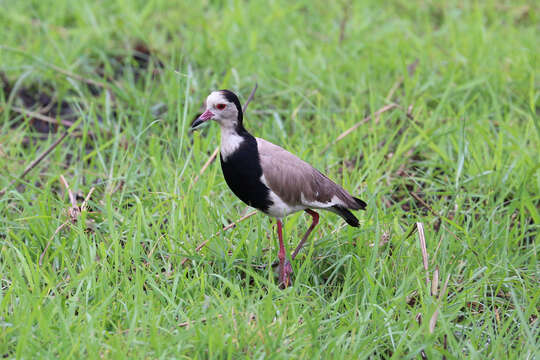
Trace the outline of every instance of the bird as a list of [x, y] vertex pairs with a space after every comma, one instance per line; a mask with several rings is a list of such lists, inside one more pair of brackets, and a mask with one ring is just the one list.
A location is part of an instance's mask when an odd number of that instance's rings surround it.
[[191, 123], [191, 130], [197, 129], [204, 123], [211, 120], [217, 122], [221, 128], [220, 157], [221, 167], [225, 181], [234, 194], [247, 205], [253, 207], [276, 220], [279, 245], [278, 257], [279, 263], [278, 272], [280, 287], [285, 288], [291, 285], [292, 266], [287, 256], [283, 240], [283, 220], [286, 216], [304, 210], [312, 219], [311, 224], [292, 253], [290, 259], [294, 260], [319, 221], [319, 214], [314, 210], [324, 210], [332, 212], [343, 218], [349, 226], [358, 227], [360, 223], [350, 210], [366, 210], [367, 203], [355, 197], [311, 165], [283, 148], [263, 139], [254, 136], [244, 128], [242, 107], [236, 94], [229, 90], [225, 89], [211, 92], [206, 99], [206, 110]]

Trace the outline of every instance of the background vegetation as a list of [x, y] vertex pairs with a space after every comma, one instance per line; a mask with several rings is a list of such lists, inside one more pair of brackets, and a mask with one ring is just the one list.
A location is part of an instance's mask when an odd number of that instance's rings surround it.
[[[408, 358], [533, 359], [538, 353], [539, 274], [538, 257], [538, 227], [540, 222], [538, 33], [539, 9], [535, 1], [258, 1], [18, 1], [0, 1], [0, 189], [5, 189], [0, 199], [0, 354], [7, 358], [380, 358]], [[196, 179], [220, 139], [216, 125], [190, 135], [188, 127], [209, 91], [227, 87], [246, 99], [256, 81], [260, 86], [247, 112], [246, 126], [254, 133], [294, 152], [369, 202], [358, 229], [346, 227], [341, 219], [326, 212], [309, 245], [294, 264], [294, 286], [282, 291], [268, 266], [276, 259], [277, 247], [271, 221], [260, 213], [239, 223], [235, 228], [214, 234], [249, 211], [225, 186], [218, 163], [213, 163]], [[310, 221], [303, 213], [287, 218], [285, 229], [289, 248], [294, 246]], [[22, 178], [24, 169], [65, 132], [70, 127], [64, 141]], [[427, 252], [426, 271], [416, 226], [423, 223]], [[360, 121], [361, 125], [337, 142], [333, 140]], [[73, 204], [62, 182], [61, 174], [73, 192]], [[399, 105], [377, 116], [376, 111], [392, 103]], [[90, 192], [86, 207], [78, 208]], [[195, 247], [209, 239], [199, 252]]]

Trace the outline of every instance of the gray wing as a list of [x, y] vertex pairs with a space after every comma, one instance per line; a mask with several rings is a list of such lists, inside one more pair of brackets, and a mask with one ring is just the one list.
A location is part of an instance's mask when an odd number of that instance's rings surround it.
[[302, 205], [315, 208], [325, 208], [338, 205], [353, 209], [358, 209], [359, 205], [351, 195], [345, 190], [309, 164], [286, 150], [263, 139], [256, 138], [263, 174], [269, 188], [274, 192], [286, 203], [290, 205]]

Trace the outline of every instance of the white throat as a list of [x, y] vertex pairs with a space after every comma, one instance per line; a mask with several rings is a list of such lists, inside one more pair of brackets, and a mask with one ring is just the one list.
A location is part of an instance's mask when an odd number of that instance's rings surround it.
[[244, 138], [237, 133], [234, 127], [221, 126], [221, 144], [220, 149], [221, 155], [224, 160], [238, 149], [244, 140]]

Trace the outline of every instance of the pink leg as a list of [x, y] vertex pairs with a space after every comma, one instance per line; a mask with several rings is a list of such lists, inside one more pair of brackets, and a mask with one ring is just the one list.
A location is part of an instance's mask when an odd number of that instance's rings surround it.
[[284, 287], [288, 287], [290, 283], [290, 275], [292, 271], [291, 265], [286, 259], [286, 252], [283, 240], [282, 231], [282, 224], [281, 220], [277, 220], [277, 228], [279, 244], [279, 250], [278, 254], [279, 264], [279, 276], [280, 286]]
[[312, 216], [312, 223], [308, 229], [300, 242], [294, 251], [291, 257], [292, 260], [294, 260], [298, 253], [300, 251], [308, 237], [318, 223], [319, 219], [319, 214], [316, 212], [310, 209], [306, 209], [305, 211], [310, 215]]

